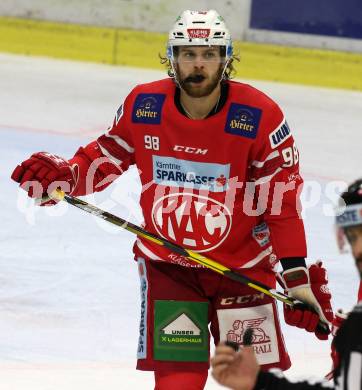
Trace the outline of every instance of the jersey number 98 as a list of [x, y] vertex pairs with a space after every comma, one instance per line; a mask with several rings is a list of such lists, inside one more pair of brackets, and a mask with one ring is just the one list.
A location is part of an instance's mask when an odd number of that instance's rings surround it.
[[294, 146], [286, 148], [282, 150], [282, 155], [284, 160], [284, 164], [282, 166], [283, 168], [290, 167], [297, 164], [299, 161], [299, 153], [297, 148], [295, 144], [292, 145]]
[[155, 136], [145, 135], [144, 137], [145, 145], [145, 149], [154, 150], [159, 150], [160, 143], [159, 141], [159, 137]]

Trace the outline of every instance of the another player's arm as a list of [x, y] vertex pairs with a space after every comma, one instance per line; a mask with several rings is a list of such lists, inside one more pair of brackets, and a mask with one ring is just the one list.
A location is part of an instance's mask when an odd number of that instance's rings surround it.
[[268, 372], [261, 370], [252, 347], [245, 347], [237, 351], [233, 350], [230, 346], [221, 343], [216, 347], [214, 356], [211, 360], [212, 375], [219, 384], [235, 390], [318, 390], [324, 389], [327, 387], [332, 387], [331, 384], [303, 381], [294, 383], [285, 378], [280, 370], [272, 370]]
[[323, 382], [307, 381], [292, 382], [283, 376], [282, 373], [278, 374], [274, 371], [270, 372], [264, 372], [260, 371], [257, 377], [257, 381], [255, 386], [252, 390], [324, 390], [327, 388], [333, 388], [332, 384], [327, 384], [324, 380]]

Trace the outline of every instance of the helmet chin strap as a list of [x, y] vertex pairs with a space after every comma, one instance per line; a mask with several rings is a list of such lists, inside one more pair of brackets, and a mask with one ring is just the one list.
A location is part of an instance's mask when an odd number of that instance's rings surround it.
[[177, 77], [177, 73], [174, 65], [173, 58], [171, 59], [169, 59], [171, 67], [173, 73], [173, 77], [174, 81], [179, 88], [182, 89], [182, 88], [179, 82]]
[[220, 83], [224, 78], [224, 77], [227, 67], [230, 62], [230, 58], [226, 60], [225, 63], [220, 79]]

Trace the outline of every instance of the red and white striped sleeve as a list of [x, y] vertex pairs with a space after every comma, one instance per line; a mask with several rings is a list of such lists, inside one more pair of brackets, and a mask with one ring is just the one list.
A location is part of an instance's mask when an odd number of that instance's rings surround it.
[[[268, 194], [267, 207], [264, 218], [270, 229], [273, 248], [278, 258], [301, 257], [306, 257], [306, 242], [303, 222], [301, 218], [301, 207], [299, 197], [303, 180], [299, 172], [299, 153], [287, 122], [280, 108], [274, 103], [269, 110], [263, 111], [263, 119], [261, 131], [254, 144], [249, 167], [249, 180], [254, 182], [260, 194]], [[261, 191], [261, 187], [270, 188], [266, 191]]]
[[97, 139], [86, 146], [80, 148], [70, 162], [77, 165], [79, 178], [77, 186], [73, 192], [73, 195], [83, 195], [95, 192], [101, 191], [107, 187], [134, 163], [134, 150], [131, 133], [128, 126], [131, 107], [130, 97], [127, 97], [125, 103], [118, 109], [114, 119], [112, 127]]
[[97, 143], [104, 157], [106, 157], [117, 166], [125, 170], [133, 163], [134, 150], [131, 134], [128, 128], [129, 121], [127, 119], [128, 111], [125, 114], [127, 101], [126, 100], [125, 105], [121, 105], [117, 111], [112, 127], [97, 139]]

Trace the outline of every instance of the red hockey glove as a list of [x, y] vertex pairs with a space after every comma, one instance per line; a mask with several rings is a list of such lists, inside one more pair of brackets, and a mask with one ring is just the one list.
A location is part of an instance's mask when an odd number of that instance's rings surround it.
[[303, 267], [298, 267], [290, 269], [278, 274], [277, 278], [279, 282], [286, 291], [288, 295], [305, 303], [312, 307], [316, 311], [302, 310], [284, 305], [284, 314], [285, 320], [288, 325], [295, 326], [306, 329], [309, 332], [314, 332], [319, 339], [324, 340], [328, 339], [328, 332], [321, 332], [318, 326], [319, 319], [328, 325], [333, 321], [333, 311], [331, 305], [331, 295], [327, 286], [328, 282], [326, 269], [322, 265], [320, 261], [315, 264], [310, 265], [307, 269]]
[[20, 187], [27, 191], [29, 197], [37, 198], [41, 206], [48, 205], [52, 205], [57, 202], [50, 199], [49, 195], [59, 186], [65, 193], [71, 193], [75, 188], [77, 181], [78, 171], [77, 166], [71, 166], [67, 160], [52, 154], [45, 152], [39, 152], [34, 154], [29, 158], [16, 167], [12, 174], [11, 178], [16, 182], [20, 183]]
[[[331, 349], [332, 367], [331, 371], [325, 376], [326, 379], [331, 380], [332, 380], [334, 376], [334, 372], [338, 366], [340, 361], [340, 358], [338, 353], [335, 348], [334, 342], [333, 338], [331, 345]], [[347, 314], [345, 313], [340, 309], [335, 313], [334, 318], [332, 324], [332, 330], [331, 332], [334, 338], [336, 335], [338, 330], [341, 326], [347, 317]]]

